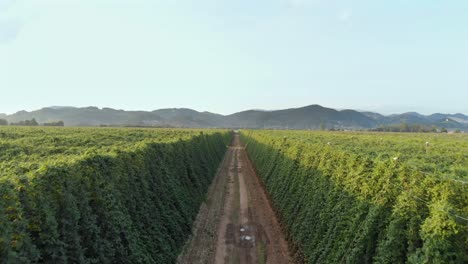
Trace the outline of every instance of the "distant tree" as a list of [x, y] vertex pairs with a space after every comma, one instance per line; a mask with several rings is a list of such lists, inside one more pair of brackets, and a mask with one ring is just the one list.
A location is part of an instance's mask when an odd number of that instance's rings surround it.
[[441, 133], [447, 133], [448, 132], [446, 128], [441, 128]]
[[400, 125], [400, 132], [409, 132], [411, 131], [408, 124], [407, 123], [403, 123], [401, 124]]
[[64, 126], [64, 122], [62, 121], [58, 121], [54, 122], [50, 122], [42, 124], [45, 126], [62, 126], [62, 127]]
[[8, 121], [5, 119], [0, 119], [0, 126], [7, 126], [8, 125]]
[[35, 118], [34, 118], [31, 120], [20, 121], [16, 123], [11, 123], [11, 125], [16, 126], [37, 126], [39, 125]]
[[[35, 118], [34, 117], [31, 121], [30, 120], [28, 125], [31, 126], [38, 126], [39, 125]], [[28, 122], [27, 120], [26, 122]]]
[[385, 132], [413, 132], [422, 133], [433, 132], [437, 132], [437, 128], [435, 127], [430, 127], [425, 125], [419, 124], [412, 124], [402, 123], [400, 124], [386, 125], [382, 125], [376, 128], [370, 129], [370, 131]]
[[459, 129], [457, 129], [453, 132], [457, 133], [461, 133], [461, 130]]
[[326, 130], [326, 123], [323, 121], [321, 121], [320, 124], [320, 130]]
[[25, 125], [25, 121], [21, 121], [17, 122], [14, 122], [10, 123], [10, 125], [15, 126], [24, 126]]

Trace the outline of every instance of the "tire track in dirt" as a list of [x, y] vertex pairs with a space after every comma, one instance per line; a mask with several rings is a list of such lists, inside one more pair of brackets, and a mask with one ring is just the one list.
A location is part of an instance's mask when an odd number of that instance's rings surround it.
[[283, 233], [279, 222], [271, 206], [267, 195], [260, 182], [259, 178], [256, 174], [245, 150], [243, 150], [239, 159], [246, 164], [245, 169], [247, 175], [251, 176], [246, 178], [246, 182], [247, 188], [250, 192], [250, 214], [251, 221], [258, 224], [258, 232], [259, 236], [263, 235], [266, 236], [257, 243], [257, 256], [265, 258], [263, 262], [261, 259], [256, 263], [270, 263], [274, 264], [287, 263], [293, 263], [293, 259], [290, 257], [290, 253], [288, 248], [288, 244]]
[[228, 171], [223, 168], [229, 167], [229, 164], [233, 162], [231, 151], [227, 151], [223, 160], [211, 185], [208, 190], [207, 199], [202, 205], [193, 226], [192, 235], [186, 244], [184, 250], [178, 259], [178, 263], [183, 263], [204, 264], [212, 262], [211, 260], [216, 249], [216, 242], [218, 238], [217, 230], [212, 227], [223, 226], [219, 224], [223, 218], [223, 213], [225, 206], [225, 200], [230, 197], [228, 194], [233, 190], [228, 190], [228, 182], [229, 178]]
[[279, 224], [263, 189], [244, 148], [240, 142], [238, 134], [236, 133], [210, 189], [206, 205], [202, 206], [194, 226], [193, 235], [179, 259], [179, 263], [229, 263], [242, 264], [261, 263], [282, 264], [293, 263], [292, 259], [289, 254], [288, 246]]
[[234, 152], [229, 149], [231, 159], [230, 164], [228, 168], [228, 175], [226, 199], [224, 205], [224, 211], [223, 209], [221, 220], [217, 228], [217, 241], [221, 241], [218, 243], [215, 242], [216, 248], [215, 254], [214, 263], [226, 263], [226, 256], [229, 256], [233, 251], [233, 241], [228, 240], [230, 238], [224, 235], [228, 233], [229, 222], [230, 224], [232, 217], [233, 217], [231, 213], [233, 209], [234, 196], [235, 190], [235, 181], [233, 172], [235, 164], [236, 157]]

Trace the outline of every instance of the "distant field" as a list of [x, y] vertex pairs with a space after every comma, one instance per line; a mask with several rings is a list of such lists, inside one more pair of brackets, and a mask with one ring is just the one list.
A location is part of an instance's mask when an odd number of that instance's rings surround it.
[[38, 169], [49, 164], [57, 165], [60, 164], [68, 164], [96, 154], [114, 156], [123, 152], [131, 152], [143, 148], [148, 144], [155, 143], [170, 143], [182, 140], [188, 140], [203, 133], [207, 136], [221, 131], [211, 130], [192, 129], [188, 130], [178, 129], [106, 128], [57, 128], [15, 127], [0, 127], [0, 165], [2, 169], [0, 177], [6, 176], [4, 175], [12, 172], [11, 176], [24, 174]]
[[344, 132], [292, 131], [284, 131], [260, 131], [252, 133], [258, 138], [262, 138], [274, 140], [278, 145], [286, 137], [291, 144], [297, 144], [305, 146], [313, 146], [317, 148], [332, 149], [338, 151], [355, 154], [370, 159], [387, 161], [397, 156], [399, 165], [404, 165], [409, 169], [413, 169], [443, 177], [468, 180], [468, 134], [413, 133], [398, 133]]
[[242, 131], [242, 139], [247, 145], [248, 152], [288, 232], [291, 244], [295, 245], [295, 259], [311, 263], [468, 263], [468, 135], [383, 133], [320, 132], [300, 131]]
[[225, 151], [232, 134], [224, 130], [73, 128], [39, 128], [9, 127], [0, 129], [0, 263], [173, 263], [191, 230], [191, 225]]

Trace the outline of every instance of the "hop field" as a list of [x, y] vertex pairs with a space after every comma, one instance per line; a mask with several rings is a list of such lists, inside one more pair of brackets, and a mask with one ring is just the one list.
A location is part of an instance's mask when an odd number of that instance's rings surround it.
[[[219, 130], [89, 128], [31, 128], [9, 127], [0, 129], [0, 263], [174, 263], [190, 233], [193, 222], [231, 139], [231, 132]], [[468, 263], [468, 139], [467, 135], [288, 131], [241, 131], [241, 138], [283, 225], [297, 262], [314, 263]]]
[[0, 263], [170, 263], [174, 262], [191, 230], [191, 226], [210, 183], [223, 156], [231, 135], [228, 131], [213, 130], [135, 129], [69, 128], [28, 128], [13, 127], [0, 129]]
[[20, 127], [12, 127], [10, 128], [0, 128], [0, 165], [2, 169], [0, 177], [10, 174], [8, 177], [27, 174], [42, 167], [50, 165], [69, 164], [89, 156], [97, 155], [114, 156], [124, 152], [132, 152], [143, 148], [149, 144], [166, 143], [172, 143], [178, 141], [186, 141], [200, 134], [210, 135], [221, 131], [213, 130], [204, 130], [158, 129], [106, 128], [42, 128]]
[[247, 145], [247, 150], [258, 172], [287, 231], [290, 242], [294, 245], [295, 257], [299, 262], [314, 263], [468, 263], [468, 139], [467, 135], [366, 133], [290, 131], [243, 131], [242, 136]]

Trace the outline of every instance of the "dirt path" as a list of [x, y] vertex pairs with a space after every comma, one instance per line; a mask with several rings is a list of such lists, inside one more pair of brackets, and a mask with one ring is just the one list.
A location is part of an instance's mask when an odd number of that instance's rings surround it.
[[206, 204], [202, 206], [194, 226], [193, 236], [187, 245], [183, 253], [179, 258], [179, 263], [234, 263], [239, 264], [262, 263], [280, 264], [293, 263], [289, 255], [287, 244], [278, 222], [250, 162], [245, 150], [241, 145], [238, 135], [236, 134], [221, 166], [209, 190]]

